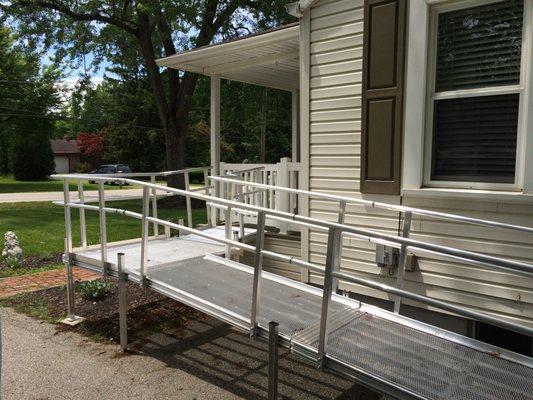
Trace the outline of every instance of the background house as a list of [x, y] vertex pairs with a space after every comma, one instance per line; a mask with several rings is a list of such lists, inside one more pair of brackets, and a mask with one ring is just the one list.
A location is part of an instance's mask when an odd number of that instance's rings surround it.
[[54, 157], [55, 168], [55, 172], [59, 174], [64, 173], [75, 173], [80, 161], [80, 152], [77, 146], [76, 141], [66, 138], [64, 139], [59, 139], [51, 140], [51, 145]]

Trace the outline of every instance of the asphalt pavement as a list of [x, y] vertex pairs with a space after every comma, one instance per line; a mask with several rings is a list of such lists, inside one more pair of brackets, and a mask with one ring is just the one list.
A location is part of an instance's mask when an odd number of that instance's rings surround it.
[[[2, 365], [1, 388], [3, 400], [34, 399], [150, 399], [267, 399], [267, 346], [262, 342], [254, 340], [224, 324], [212, 319], [191, 322], [179, 337], [172, 337], [159, 333], [153, 333], [137, 354], [124, 356], [117, 353], [117, 346], [112, 344], [99, 344], [72, 332], [57, 333], [54, 325], [38, 321], [16, 313], [9, 309], [0, 308], [2, 323]], [[332, 400], [379, 400], [380, 396], [345, 379], [319, 371], [311, 365], [282, 350], [280, 357], [280, 372], [279, 399]]]

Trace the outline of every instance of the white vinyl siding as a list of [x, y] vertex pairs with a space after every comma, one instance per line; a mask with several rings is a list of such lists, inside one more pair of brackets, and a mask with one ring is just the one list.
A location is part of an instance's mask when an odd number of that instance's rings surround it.
[[[301, 243], [299, 235], [281, 235], [267, 233], [265, 236], [264, 249], [270, 251], [292, 257], [301, 257]], [[281, 261], [266, 257], [263, 260], [263, 264], [264, 270], [274, 273], [299, 281], [301, 280], [301, 275], [300, 268]], [[243, 260], [244, 264], [253, 265], [253, 253], [246, 252]], [[250, 242], [253, 246], [254, 241]]]
[[[362, 198], [360, 193], [361, 107], [363, 32], [364, 0], [321, 0], [311, 9], [310, 84], [309, 190], [339, 194]], [[388, 283], [393, 282], [374, 262], [375, 247], [366, 241], [344, 238], [342, 268], [367, 278], [382, 279]], [[346, 223], [363, 226], [393, 234], [397, 232], [398, 223], [397, 214], [350, 204], [347, 208]], [[325, 263], [327, 233], [312, 231], [310, 235], [309, 260], [320, 265]], [[337, 217], [338, 203], [327, 201], [310, 200], [309, 211], [311, 217], [335, 221]], [[322, 275], [311, 274], [311, 283], [322, 283]], [[377, 296], [381, 295], [376, 292], [355, 288], [356, 292]], [[381, 196], [381, 200], [398, 202], [400, 198]]]
[[[311, 10], [309, 116], [310, 127], [309, 140], [309, 190], [331, 193], [407, 205], [524, 225], [533, 226], [533, 204], [520, 204], [498, 201], [462, 200], [443, 197], [436, 199], [411, 196], [387, 196], [363, 195], [359, 192], [360, 158], [362, 43], [363, 31], [363, 0], [321, 0]], [[428, 296], [514, 319], [533, 325], [533, 279], [438, 259], [419, 258], [419, 270], [406, 273], [405, 289]], [[414, 217], [412, 233], [413, 238], [499, 256], [512, 257], [533, 262], [533, 237], [506, 231]], [[363, 277], [394, 285], [396, 280], [375, 265], [375, 246], [363, 240], [344, 238], [341, 268]], [[396, 235], [400, 221], [396, 213], [350, 204], [347, 209], [346, 223]], [[309, 261], [324, 265], [326, 248], [327, 233], [312, 231], [309, 236]], [[309, 216], [334, 221], [337, 217], [338, 203], [312, 199], [309, 204]], [[360, 294], [392, 300], [388, 294], [353, 285], [347, 286], [341, 282], [341, 287]], [[312, 273], [310, 277], [312, 283], [321, 284], [323, 276]], [[340, 15], [349, 15], [350, 20], [333, 18]], [[406, 109], [415, 103], [406, 98]]]

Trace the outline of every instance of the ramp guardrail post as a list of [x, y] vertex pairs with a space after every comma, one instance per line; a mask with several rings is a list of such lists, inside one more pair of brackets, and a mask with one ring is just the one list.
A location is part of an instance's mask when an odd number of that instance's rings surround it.
[[[157, 189], [153, 188], [152, 187], [151, 193], [152, 191], [152, 215], [154, 218], [158, 218], [157, 194]], [[159, 234], [159, 227], [158, 225], [155, 221], [153, 224], [153, 235], [157, 237]], [[150, 175], [150, 181], [152, 184], [156, 184], [156, 176], [154, 175]]]
[[119, 319], [120, 345], [121, 352], [126, 352], [128, 345], [127, 322], [127, 289], [126, 287], [127, 275], [124, 271], [124, 260], [125, 256], [124, 253], [119, 253], [117, 256], [118, 284]]
[[[402, 289], [404, 285], [404, 279], [406, 267], [407, 259], [407, 245], [402, 244], [400, 250], [399, 260], [398, 267], [396, 285], [397, 289]], [[402, 230], [402, 237], [409, 238], [410, 234], [412, 215], [411, 211], [406, 211], [404, 215]], [[394, 313], [399, 315], [402, 300], [401, 296], [396, 296], [394, 302]]]
[[65, 219], [66, 238], [65, 245], [65, 253], [69, 255], [72, 251], [73, 244], [72, 243], [72, 223], [71, 218], [70, 197], [70, 192], [69, 183], [68, 179], [64, 179], [63, 184], [64, 211]]
[[271, 321], [269, 324], [269, 351], [268, 358], [269, 356], [268, 371], [268, 400], [277, 400], [278, 396], [278, 347], [279, 325], [277, 322]]
[[[242, 213], [239, 213], [239, 232], [240, 238], [242, 241], [245, 235], [244, 216]], [[245, 200], [243, 196], [243, 188], [242, 184], [237, 184], [237, 189], [236, 189], [239, 200], [238, 201], [245, 204]], [[240, 174], [239, 176], [239, 181], [240, 179]]]
[[[62, 322], [68, 325], [74, 326], [83, 321], [85, 319], [75, 315], [75, 308], [74, 287], [73, 270], [72, 253], [66, 251], [63, 255], [63, 262], [65, 266], [66, 270], [67, 290], [67, 316]], [[65, 238], [65, 250], [68, 245], [68, 239]]]
[[[82, 248], [87, 246], [87, 237], [86, 224], [85, 211], [84, 207], [79, 209], [80, 232], [80, 240]], [[79, 179], [77, 183], [78, 187], [78, 195], [80, 204], [85, 204], [85, 198], [84, 196], [83, 181]]]
[[104, 181], [98, 181], [99, 219], [100, 244], [101, 248], [101, 258], [103, 270], [104, 276], [106, 272], [107, 262], [107, 240], [106, 223], [105, 200], [105, 194]]
[[148, 236], [149, 224], [147, 219], [149, 212], [149, 189], [146, 185], [143, 188], [142, 212], [141, 223], [142, 221], [141, 236], [141, 259], [140, 266], [141, 284], [144, 285], [146, 284], [146, 274], [147, 252]]
[[[211, 196], [211, 189], [209, 188], [210, 184], [209, 177], [209, 170], [208, 168], [204, 168], [203, 172], [204, 178], [204, 185], [205, 189], [204, 194], [207, 196]], [[206, 210], [207, 222], [208, 226], [211, 226], [212, 222], [211, 217], [211, 207], [209, 207], [206, 203]]]
[[333, 272], [337, 250], [338, 243], [342, 238], [341, 231], [334, 227], [330, 227], [328, 233], [327, 249], [323, 291], [323, 296], [321, 310], [321, 316], [319, 332], [318, 353], [317, 367], [322, 369], [325, 365], [325, 354], [328, 336], [328, 323], [329, 315], [328, 311], [331, 300], [333, 285]]
[[[333, 271], [337, 272], [340, 270], [341, 260], [342, 245], [342, 241], [340, 238], [336, 243], [334, 250], [333, 267]], [[346, 207], [347, 203], [342, 199], [339, 204], [339, 208], [338, 221], [336, 221], [340, 224], [344, 224], [345, 222]], [[334, 277], [332, 280], [332, 293], [336, 293], [338, 289], [338, 285], [339, 279]]]
[[[228, 205], [225, 211], [225, 235], [226, 239], [231, 240], [232, 240], [232, 207]], [[227, 244], [226, 243], [225, 250], [225, 258], [227, 259], [231, 259], [232, 247], [231, 245]]]
[[262, 269], [263, 256], [262, 253], [264, 242], [265, 218], [265, 211], [259, 212], [257, 217], [255, 250], [254, 261], [254, 270], [253, 283], [252, 298], [251, 321], [251, 335], [254, 336], [257, 334], [257, 317], [259, 304], [260, 288]]
[[[186, 198], [186, 205], [188, 228], [193, 228], [192, 210], [191, 197], [187, 195]], [[188, 191], [190, 190], [190, 180], [189, 173], [187, 170], [184, 174], [184, 180], [185, 190]]]

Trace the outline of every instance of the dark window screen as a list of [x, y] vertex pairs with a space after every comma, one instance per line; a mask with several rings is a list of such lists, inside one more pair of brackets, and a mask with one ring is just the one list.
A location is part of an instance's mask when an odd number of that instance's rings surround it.
[[441, 100], [435, 101], [434, 116], [434, 132], [432, 166], [432, 180], [500, 183], [514, 183], [515, 175], [518, 115], [519, 107], [519, 94], [514, 94]]
[[520, 80], [520, 70], [523, 22], [523, 0], [509, 0], [443, 13], [438, 15], [438, 27], [436, 77], [436, 92], [463, 89], [518, 84]]

